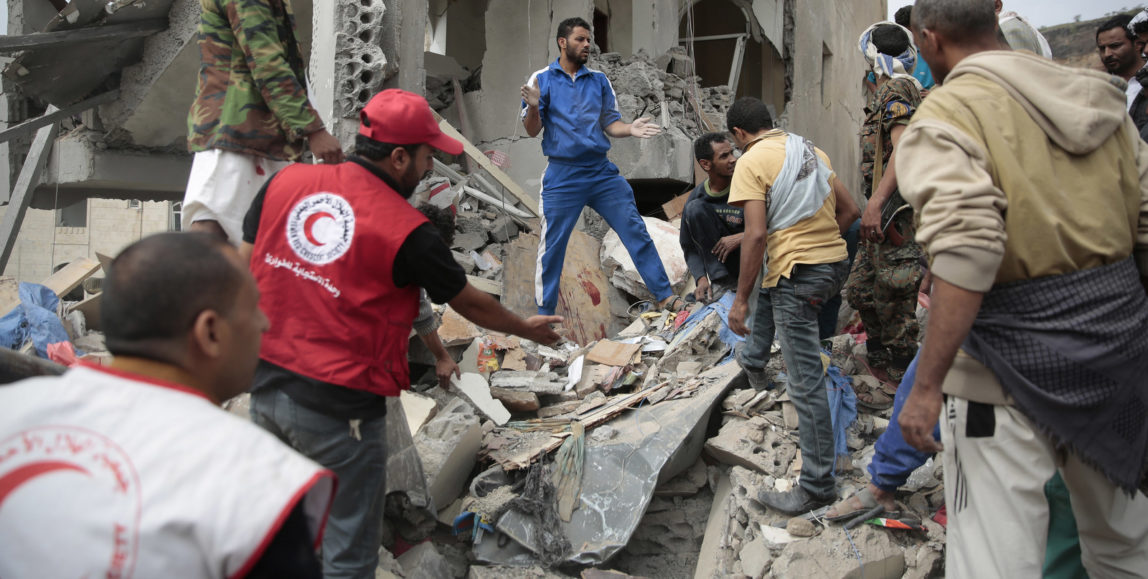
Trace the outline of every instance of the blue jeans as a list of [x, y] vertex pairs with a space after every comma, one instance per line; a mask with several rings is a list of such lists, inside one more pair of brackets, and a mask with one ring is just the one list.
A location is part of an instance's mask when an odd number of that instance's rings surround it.
[[832, 264], [797, 264], [788, 278], [782, 277], [775, 288], [760, 289], [751, 321], [751, 334], [739, 356], [742, 365], [749, 368], [764, 368], [769, 361], [771, 344], [776, 330], [788, 375], [788, 393], [798, 414], [799, 426], [799, 440], [803, 464], [799, 483], [807, 492], [818, 497], [836, 496], [834, 473], [835, 460], [834, 437], [818, 336], [818, 315], [823, 304], [834, 295], [839, 295], [849, 273], [848, 259]]
[[[842, 303], [841, 295], [839, 293], [824, 303], [818, 319], [820, 339], [825, 340], [833, 337], [836, 333], [839, 313]], [[842, 237], [846, 240], [849, 263], [851, 269], [858, 248], [860, 219], [857, 219], [850, 227]]]
[[553, 315], [558, 305], [560, 283], [568, 240], [583, 209], [587, 204], [603, 217], [610, 227], [617, 232], [650, 293], [660, 301], [674, 294], [659, 255], [636, 205], [633, 190], [614, 164], [603, 158], [601, 164], [593, 166], [570, 165], [551, 161], [544, 173], [539, 208], [541, 218], [541, 239], [538, 251], [538, 265], [535, 275], [535, 296], [539, 315]]
[[[895, 395], [893, 410], [888, 427], [875, 443], [875, 454], [868, 468], [874, 486], [884, 491], [893, 492], [907, 481], [912, 472], [924, 464], [933, 454], [919, 451], [907, 444], [902, 435], [898, 421], [900, 413], [912, 390], [920, 354], [918, 353], [908, 367]], [[940, 429], [938, 424], [933, 433], [935, 439], [940, 440]]]
[[384, 509], [386, 452], [384, 434], [385, 418], [360, 421], [357, 438], [349, 421], [333, 418], [300, 405], [278, 388], [268, 387], [252, 392], [250, 413], [254, 423], [270, 432], [302, 454], [335, 472], [338, 482], [322, 543], [323, 574], [325, 578], [373, 578], [378, 564], [378, 551], [381, 545]]

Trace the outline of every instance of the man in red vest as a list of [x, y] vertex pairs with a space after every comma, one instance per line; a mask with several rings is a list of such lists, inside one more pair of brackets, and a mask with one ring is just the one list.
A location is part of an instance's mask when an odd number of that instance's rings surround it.
[[243, 225], [244, 246], [271, 326], [264, 338], [251, 399], [252, 420], [337, 474], [339, 483], [322, 549], [324, 577], [374, 577], [381, 537], [385, 474], [384, 423], [387, 397], [409, 388], [407, 346], [422, 287], [433, 302], [446, 304], [479, 326], [549, 344], [559, 337], [549, 325], [563, 321], [559, 316], [518, 317], [470, 284], [436, 229], [407, 200], [433, 166], [432, 148], [457, 156], [463, 145], [441, 132], [424, 97], [392, 88], [378, 94], [363, 108], [355, 155], [340, 165], [290, 165], [271, 178], [255, 199]]

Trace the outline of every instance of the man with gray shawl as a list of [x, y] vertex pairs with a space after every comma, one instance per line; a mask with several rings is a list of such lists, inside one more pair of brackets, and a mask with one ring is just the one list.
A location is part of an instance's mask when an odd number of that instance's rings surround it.
[[[1148, 568], [1148, 498], [1139, 491], [1148, 455], [1148, 298], [1142, 286], [1148, 275], [1148, 149], [1125, 110], [1123, 83], [1104, 73], [1065, 67], [1025, 51], [1000, 51], [992, 0], [917, 0], [912, 27], [921, 51], [941, 85], [921, 106], [902, 137], [896, 156], [902, 192], [920, 216], [916, 238], [928, 252], [934, 279], [931, 314], [913, 388], [898, 420], [907, 443], [924, 452], [943, 451], [948, 528], [946, 572], [951, 577], [1039, 577], [1050, 520], [1044, 484], [1058, 472], [1069, 490], [1087, 573], [1095, 577], [1142, 577]], [[932, 437], [939, 415], [943, 448]]]

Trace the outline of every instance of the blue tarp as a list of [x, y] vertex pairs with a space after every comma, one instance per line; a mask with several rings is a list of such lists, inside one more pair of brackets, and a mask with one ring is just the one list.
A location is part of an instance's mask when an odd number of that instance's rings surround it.
[[[56, 311], [60, 300], [51, 289], [39, 284], [20, 282], [18, 292], [21, 303], [0, 320], [0, 345], [17, 351], [30, 339], [34, 342], [35, 353], [41, 358], [48, 359], [47, 344], [70, 341], [63, 325], [57, 316]], [[77, 355], [83, 354], [77, 351]]]
[[729, 291], [722, 298], [695, 311], [686, 321], [679, 330], [679, 335], [706, 318], [710, 312], [717, 312], [722, 322], [719, 332], [719, 339], [730, 348], [730, 353], [718, 363], [724, 363], [732, 360], [737, 345], [745, 341], [745, 338], [737, 335], [729, 328], [728, 315], [735, 298], [735, 292]]
[[[842, 375], [840, 369], [830, 364], [827, 371], [827, 392], [833, 426], [836, 455], [849, 454], [847, 443], [847, 430], [855, 421], [857, 417], [857, 399], [851, 385], [851, 379]], [[830, 354], [822, 350], [825, 355]]]

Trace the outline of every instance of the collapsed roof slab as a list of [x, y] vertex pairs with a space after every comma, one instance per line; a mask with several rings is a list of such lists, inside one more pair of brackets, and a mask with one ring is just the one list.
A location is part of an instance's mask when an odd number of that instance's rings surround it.
[[196, 37], [200, 15], [199, 0], [175, 0], [171, 5], [168, 29], [145, 40], [142, 61], [124, 69], [120, 85], [120, 99], [100, 108], [100, 117], [106, 129], [124, 128], [134, 145], [152, 147], [175, 146], [182, 149], [186, 143], [187, 125], [186, 114], [194, 99], [198, 69], [200, 62]]
[[89, 197], [122, 199], [126, 197], [143, 201], [182, 200], [191, 164], [191, 155], [174, 155], [152, 154], [99, 148], [88, 141], [74, 136], [59, 138], [53, 148], [40, 185], [34, 190], [31, 207], [37, 209], [59, 208]]

